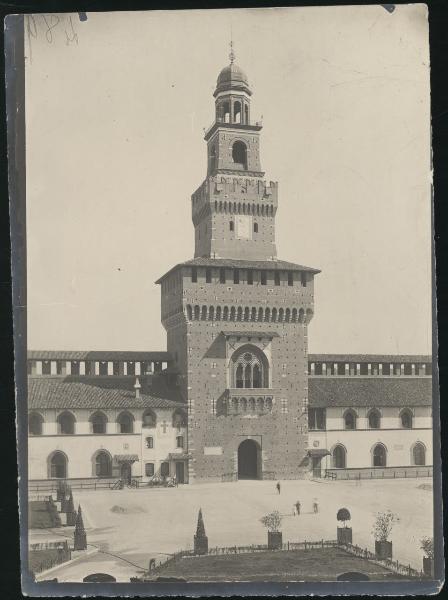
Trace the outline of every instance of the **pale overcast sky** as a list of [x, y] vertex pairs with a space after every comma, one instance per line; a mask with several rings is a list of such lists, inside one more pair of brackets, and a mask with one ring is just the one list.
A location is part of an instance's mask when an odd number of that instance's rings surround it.
[[[315, 282], [315, 316], [309, 328], [310, 352], [423, 353], [431, 352], [431, 247], [429, 56], [426, 8], [422, 5], [398, 5], [392, 14], [380, 6], [204, 11], [89, 13], [85, 23], [76, 15], [60, 15], [60, 21], [39, 16], [30, 25], [31, 48], [26, 47], [28, 346], [34, 349], [165, 350], [165, 333], [160, 322], [160, 288], [153, 282], [173, 265], [193, 257], [193, 228], [189, 196], [201, 184], [206, 172], [206, 147], [202, 133], [213, 121], [215, 79], [228, 61], [230, 31], [232, 27], [237, 63], [247, 72], [252, 90], [252, 119], [263, 117], [261, 160], [267, 179], [279, 181], [279, 209], [277, 215], [277, 246], [279, 258], [322, 269]], [[78, 43], [67, 41], [76, 32]]]

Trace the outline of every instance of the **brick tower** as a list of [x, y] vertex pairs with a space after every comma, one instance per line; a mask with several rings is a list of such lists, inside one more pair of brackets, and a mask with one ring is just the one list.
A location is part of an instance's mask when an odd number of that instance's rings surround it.
[[307, 326], [313, 314], [313, 279], [318, 270], [276, 259], [275, 224], [278, 184], [264, 181], [260, 163], [260, 140], [261, 124], [250, 122], [251, 92], [246, 74], [236, 64], [231, 50], [230, 63], [219, 75], [215, 92], [215, 121], [206, 133], [208, 163], [206, 179], [192, 195], [192, 218], [195, 229], [195, 258], [177, 265], [157, 281], [162, 286], [162, 322], [167, 332], [167, 344], [180, 376], [180, 385], [188, 407], [188, 472], [190, 481], [217, 480], [299, 478], [308, 470], [307, 446]]

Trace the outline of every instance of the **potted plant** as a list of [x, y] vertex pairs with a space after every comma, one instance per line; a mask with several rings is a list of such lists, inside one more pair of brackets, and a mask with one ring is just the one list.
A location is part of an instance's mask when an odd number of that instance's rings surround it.
[[392, 542], [388, 540], [390, 534], [393, 528], [393, 524], [397, 518], [395, 514], [391, 510], [377, 513], [375, 519], [372, 531], [375, 541], [375, 554], [379, 560], [383, 560], [392, 559]]
[[279, 511], [273, 511], [260, 519], [261, 523], [268, 529], [268, 548], [273, 550], [282, 549], [282, 533], [280, 529], [282, 518]]
[[426, 576], [430, 577], [434, 577], [434, 543], [433, 538], [425, 537], [420, 540], [420, 547], [423, 551], [425, 555], [423, 558], [423, 571]]
[[343, 527], [337, 527], [337, 540], [338, 544], [344, 545], [352, 543], [352, 528], [347, 526], [346, 522], [351, 520], [351, 514], [347, 508], [340, 508], [337, 513], [337, 520], [343, 523]]

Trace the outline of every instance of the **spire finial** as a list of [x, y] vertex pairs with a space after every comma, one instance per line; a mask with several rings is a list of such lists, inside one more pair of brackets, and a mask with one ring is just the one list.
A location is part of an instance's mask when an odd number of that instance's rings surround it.
[[229, 60], [230, 58], [230, 62], [232, 65], [235, 59], [235, 55], [233, 47], [233, 37], [232, 26], [231, 29], [231, 34], [230, 49]]

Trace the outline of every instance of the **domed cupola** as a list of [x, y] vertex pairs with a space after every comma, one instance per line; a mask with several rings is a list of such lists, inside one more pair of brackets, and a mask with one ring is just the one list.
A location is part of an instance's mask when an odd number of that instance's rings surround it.
[[234, 63], [231, 57], [231, 63], [227, 66], [223, 68], [218, 77], [217, 82], [217, 86], [214, 94], [215, 98], [220, 92], [237, 91], [245, 92], [250, 96], [252, 93], [249, 87], [248, 77], [240, 67]]
[[222, 69], [218, 77], [216, 89], [214, 93], [216, 110], [216, 123], [223, 123], [248, 125], [250, 122], [250, 97], [252, 93], [249, 87], [248, 77], [245, 73], [239, 66], [235, 64], [235, 55], [233, 49], [233, 44], [231, 41], [231, 51], [229, 55], [230, 64]]

